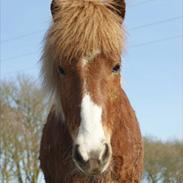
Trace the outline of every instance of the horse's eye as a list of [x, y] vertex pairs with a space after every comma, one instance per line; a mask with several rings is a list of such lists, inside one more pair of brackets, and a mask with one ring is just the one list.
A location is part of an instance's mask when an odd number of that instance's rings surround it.
[[112, 69], [112, 72], [115, 73], [119, 73], [120, 71], [120, 64], [116, 64]]
[[58, 69], [58, 73], [62, 75], [65, 75], [66, 74], [64, 69], [62, 68], [64, 67], [59, 66]]

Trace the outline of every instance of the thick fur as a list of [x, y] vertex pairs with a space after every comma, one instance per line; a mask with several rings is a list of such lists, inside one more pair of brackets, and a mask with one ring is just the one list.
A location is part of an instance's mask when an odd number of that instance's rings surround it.
[[143, 145], [137, 120], [134, 112], [123, 90], [119, 96], [118, 103], [111, 108], [111, 113], [112, 117], [115, 122], [113, 128], [112, 139], [111, 139], [113, 154], [113, 160], [108, 171], [101, 175], [97, 177], [88, 177], [79, 173], [76, 169], [73, 163], [72, 158], [72, 140], [65, 124], [57, 119], [55, 113], [55, 109], [53, 108], [49, 115], [47, 122], [44, 128], [40, 154], [41, 167], [45, 175], [46, 182], [49, 183], [140, 183], [140, 180], [143, 168]]
[[[45, 89], [49, 94], [53, 95], [53, 101], [55, 101], [55, 96], [58, 96], [57, 85], [58, 81], [57, 74], [55, 70], [60, 63], [64, 61], [70, 62], [74, 60], [79, 60], [83, 57], [89, 57], [93, 55], [97, 52], [103, 55], [107, 58], [118, 59], [123, 49], [124, 43], [124, 29], [122, 24], [125, 11], [125, 5], [124, 1], [119, 0], [115, 2], [111, 0], [54, 0], [51, 6], [51, 8], [54, 20], [49, 30], [45, 40], [45, 46], [43, 51], [42, 62], [42, 70], [43, 84]], [[120, 10], [123, 17], [119, 16], [119, 12]], [[120, 6], [121, 10], [119, 8]]]
[[61, 57], [67, 59], [80, 58], [89, 54], [95, 53], [97, 49], [102, 53], [107, 56], [111, 56], [111, 54], [120, 54], [123, 46], [123, 42], [124, 36], [123, 29], [121, 25], [122, 21], [121, 17], [118, 14], [113, 1], [109, 0], [104, 1], [94, 0], [93, 1], [89, 0], [86, 1], [82, 0], [76, 0], [72, 1], [68, 0], [58, 0], [57, 4], [60, 4], [59, 8], [53, 4], [51, 9], [55, 11], [54, 18], [54, 22], [49, 31], [46, 42], [46, 49], [50, 49], [51, 46], [54, 51], [54, 56]]
[[[40, 152], [41, 167], [44, 173], [45, 177], [47, 183], [139, 183], [143, 167], [143, 145], [137, 120], [134, 112], [123, 90], [121, 92], [120, 81], [120, 76], [112, 75], [110, 70], [115, 63], [119, 63], [121, 53], [124, 43], [124, 34], [122, 22], [125, 12], [125, 5], [124, 1], [102, 0], [56, 0], [57, 4], [52, 4], [52, 10], [54, 21], [48, 33], [42, 59], [42, 68], [43, 82], [46, 88], [54, 97], [54, 104], [49, 114], [43, 133]], [[82, 174], [78, 171], [73, 163], [72, 156], [73, 139], [71, 137], [71, 125], [74, 129], [79, 126], [79, 108], [75, 104], [80, 105], [82, 78], [80, 72], [76, 72], [76, 68], [81, 68], [82, 63], [79, 61], [83, 58], [91, 58], [94, 60], [86, 67], [88, 68], [85, 77], [87, 78], [89, 91], [93, 94], [92, 99], [97, 103], [104, 102], [106, 110], [105, 111], [104, 120], [111, 132], [112, 160], [108, 171], [97, 177], [88, 177]], [[77, 74], [70, 73], [63, 81], [57, 71], [59, 65], [63, 65], [68, 72], [71, 67]], [[63, 103], [68, 107], [64, 107], [67, 119], [71, 118], [72, 123], [63, 122], [61, 118], [57, 115], [61, 108], [61, 98]], [[119, 4], [122, 9], [119, 13]], [[98, 52], [97, 58], [93, 57]]]

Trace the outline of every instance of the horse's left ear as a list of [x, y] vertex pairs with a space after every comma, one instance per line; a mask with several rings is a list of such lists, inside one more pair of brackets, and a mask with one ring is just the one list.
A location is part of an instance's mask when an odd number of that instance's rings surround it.
[[58, 0], [52, 0], [51, 7], [50, 7], [53, 19], [55, 19], [55, 16], [57, 12], [59, 9], [59, 4]]
[[126, 5], [125, 0], [114, 0], [114, 6], [116, 13], [124, 19], [125, 18], [126, 10]]

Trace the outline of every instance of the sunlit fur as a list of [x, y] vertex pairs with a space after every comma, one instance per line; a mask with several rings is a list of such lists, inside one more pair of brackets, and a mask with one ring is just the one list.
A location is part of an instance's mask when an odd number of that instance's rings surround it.
[[[140, 131], [136, 117], [134, 112], [123, 89], [121, 89], [120, 82], [120, 73], [112, 73], [112, 69], [115, 64], [120, 64], [120, 56], [124, 49], [124, 37], [123, 20], [125, 12], [125, 0], [53, 0], [56, 9], [52, 9], [53, 21], [45, 40], [45, 45], [42, 58], [42, 71], [43, 83], [46, 90], [52, 97], [52, 107], [49, 113], [43, 132], [40, 151], [40, 156], [41, 166], [47, 183], [140, 183], [143, 166], [143, 145]], [[96, 176], [86, 175], [80, 172], [73, 161], [73, 148], [82, 119], [81, 112], [81, 103], [84, 94], [89, 94], [91, 98], [92, 104], [101, 107], [102, 112], [101, 123], [105, 134], [111, 147], [110, 162], [107, 163], [106, 171]], [[66, 77], [62, 76], [58, 73], [58, 66], [62, 65], [68, 72], [72, 70]], [[87, 114], [91, 115], [91, 110], [87, 110]]]
[[107, 57], [116, 57], [120, 55], [124, 44], [124, 31], [121, 25], [122, 19], [113, 11], [110, 10], [115, 8], [113, 7], [114, 1], [110, 0], [101, 1], [97, 0], [76, 0], [72, 1], [68, 0], [60, 0], [56, 3], [61, 4], [58, 12], [55, 16], [55, 20], [49, 30], [46, 38], [46, 42], [42, 59], [43, 63], [42, 72], [44, 80], [43, 84], [44, 83], [49, 92], [54, 89], [56, 85], [55, 76], [55, 65], [59, 64], [58, 62], [64, 59], [69, 61], [73, 59], [77, 59], [78, 60], [83, 57], [89, 57], [94, 54], [98, 51], [103, 54]]
[[65, 0], [61, 0], [57, 3], [61, 3], [59, 11], [55, 16], [55, 23], [51, 27], [49, 31], [47, 40], [48, 46], [53, 46], [54, 50], [55, 56], [59, 56], [63, 57], [67, 59], [78, 58], [85, 56], [99, 50], [107, 56], [111, 56], [111, 53], [119, 55], [121, 52], [123, 44], [123, 38], [124, 34], [121, 25], [121, 18], [114, 12], [108, 7], [114, 8], [112, 5], [113, 1], [109, 0], [104, 1], [94, 0], [89, 0], [85, 1], [77, 0], [73, 1]]

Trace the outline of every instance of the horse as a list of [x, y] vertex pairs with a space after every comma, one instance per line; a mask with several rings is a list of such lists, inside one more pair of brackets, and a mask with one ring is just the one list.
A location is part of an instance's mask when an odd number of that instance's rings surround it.
[[123, 52], [125, 39], [124, 22], [126, 7], [124, 0], [53, 0], [51, 6], [51, 11], [53, 20], [46, 37], [41, 63], [44, 88], [51, 97], [50, 104], [50, 110], [43, 131], [40, 148], [40, 165], [47, 183], [139, 183], [141, 178], [143, 167], [143, 142], [138, 122], [135, 113], [121, 84], [121, 56]]

